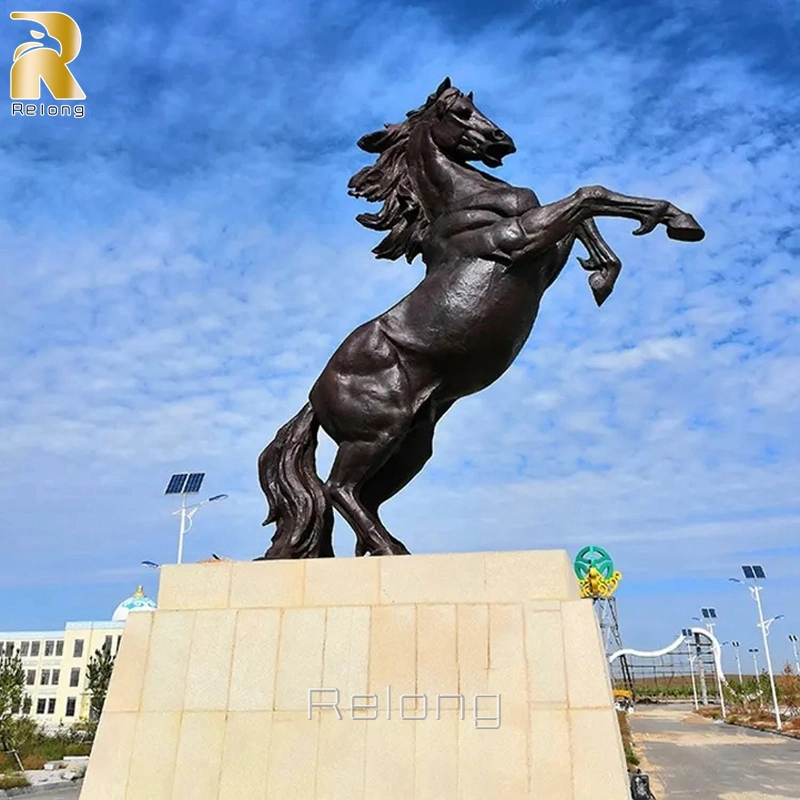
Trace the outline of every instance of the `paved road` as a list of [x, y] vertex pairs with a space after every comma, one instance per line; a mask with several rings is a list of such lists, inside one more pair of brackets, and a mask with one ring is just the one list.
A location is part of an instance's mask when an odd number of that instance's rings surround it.
[[634, 739], [643, 758], [642, 769], [651, 774], [651, 784], [657, 800], [800, 800], [800, 741], [707, 721], [691, 713], [691, 705], [683, 706], [639, 706], [630, 718]]
[[23, 800], [27, 797], [35, 798], [35, 800], [78, 800], [80, 788], [79, 786], [74, 785], [63, 789], [35, 793], [31, 795], [22, 795], [19, 797]]

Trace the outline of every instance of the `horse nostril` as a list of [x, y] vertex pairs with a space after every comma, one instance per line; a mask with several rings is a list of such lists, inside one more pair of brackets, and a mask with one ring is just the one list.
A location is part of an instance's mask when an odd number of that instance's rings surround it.
[[497, 128], [492, 131], [492, 138], [497, 141], [501, 141], [508, 138], [506, 133], [501, 129]]

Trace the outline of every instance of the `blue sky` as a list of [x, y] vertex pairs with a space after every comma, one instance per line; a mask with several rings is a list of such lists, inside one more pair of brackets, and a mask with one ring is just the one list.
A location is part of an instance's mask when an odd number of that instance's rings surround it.
[[[624, 262], [612, 299], [597, 310], [575, 259], [546, 296], [532, 338], [513, 368], [490, 390], [458, 403], [439, 426], [435, 458], [421, 476], [385, 508], [386, 523], [415, 552], [605, 546], [625, 575], [618, 594], [625, 643], [638, 648], [663, 647], [705, 604], [718, 607], [720, 637], [758, 646], [754, 604], [742, 589], [725, 581], [743, 563], [763, 563], [770, 579], [764, 595], [767, 615], [785, 613], [772, 632], [778, 662], [790, 655], [786, 633], [800, 633], [800, 405], [798, 174], [797, 42], [800, 12], [785, 0], [754, 4], [661, 2], [406, 3], [312, 2], [207, 3], [28, 2], [12, 9], [67, 11], [83, 29], [83, 49], [71, 68], [87, 95], [85, 119], [0, 118], [0, 242], [2, 246], [0, 368], [6, 379], [0, 399], [0, 629], [57, 628], [66, 620], [104, 618], [140, 582], [154, 596], [157, 576], [139, 567], [140, 560], [174, 561], [178, 526], [163, 487], [172, 471], [205, 470], [207, 494], [229, 493], [229, 500], [201, 510], [186, 544], [187, 560], [221, 554], [251, 559], [269, 543], [254, 461], [279, 426], [297, 410], [333, 349], [352, 328], [395, 302], [421, 279], [421, 264], [375, 262], [369, 252], [379, 238], [353, 221], [366, 205], [346, 196], [347, 179], [368, 161], [354, 141], [420, 104], [446, 74], [515, 139], [518, 149], [499, 174], [551, 201], [593, 182], [627, 193], [666, 197], [695, 214], [709, 234], [701, 245], [680, 245], [662, 234], [633, 238], [629, 221], [600, 221], [601, 229]], [[0, 51], [11, 55], [28, 30], [8, 18], [0, 26]], [[336, 549], [352, 554], [352, 534], [338, 521]], [[320, 470], [331, 464], [332, 445], [321, 442]]]

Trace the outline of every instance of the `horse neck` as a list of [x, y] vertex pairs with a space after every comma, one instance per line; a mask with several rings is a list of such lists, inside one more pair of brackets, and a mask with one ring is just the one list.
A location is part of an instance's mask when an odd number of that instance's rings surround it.
[[501, 182], [484, 175], [478, 171], [450, 160], [434, 143], [426, 126], [413, 135], [409, 143], [408, 158], [408, 168], [420, 201], [427, 217], [431, 222], [452, 208], [462, 208], [468, 205], [471, 197], [497, 187]]

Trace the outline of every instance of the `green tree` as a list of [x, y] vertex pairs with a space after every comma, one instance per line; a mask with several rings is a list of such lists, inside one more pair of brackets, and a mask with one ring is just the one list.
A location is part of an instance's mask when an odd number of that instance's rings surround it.
[[90, 705], [90, 720], [95, 722], [99, 720], [104, 705], [115, 660], [109, 648], [104, 647], [95, 651], [87, 667], [87, 687], [91, 696]]
[[9, 739], [9, 732], [14, 716], [22, 709], [25, 681], [25, 674], [18, 652], [0, 656], [0, 750], [10, 750]]

